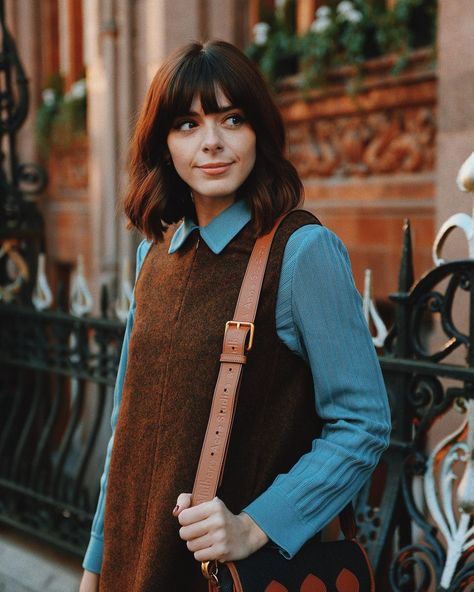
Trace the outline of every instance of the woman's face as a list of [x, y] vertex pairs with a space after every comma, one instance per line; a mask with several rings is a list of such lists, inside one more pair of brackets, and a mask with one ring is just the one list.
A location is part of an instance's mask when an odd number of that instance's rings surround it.
[[219, 88], [216, 97], [220, 112], [204, 114], [199, 97], [195, 97], [191, 105], [189, 114], [176, 118], [167, 138], [167, 145], [174, 166], [179, 176], [192, 189], [194, 200], [200, 197], [233, 200], [238, 189], [249, 175], [255, 163], [256, 153], [256, 136], [251, 126], [246, 120], [242, 111], [233, 106]]

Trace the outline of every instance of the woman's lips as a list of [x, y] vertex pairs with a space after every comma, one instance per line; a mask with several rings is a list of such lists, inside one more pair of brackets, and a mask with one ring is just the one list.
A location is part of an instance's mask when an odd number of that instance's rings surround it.
[[230, 163], [208, 163], [197, 167], [201, 170], [207, 175], [214, 176], [222, 174], [228, 171], [233, 163], [229, 162]]

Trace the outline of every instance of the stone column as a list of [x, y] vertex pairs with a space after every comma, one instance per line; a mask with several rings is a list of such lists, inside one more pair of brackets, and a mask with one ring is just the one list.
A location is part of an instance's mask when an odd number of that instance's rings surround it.
[[70, 3], [66, 0], [58, 0], [59, 34], [59, 46], [60, 68], [60, 72], [64, 78], [66, 86], [65, 90], [68, 89], [70, 65], [69, 39], [70, 33]]
[[298, 34], [303, 34], [308, 31], [311, 24], [315, 18], [315, 13], [317, 6], [317, 0], [297, 0], [296, 9], [297, 7], [297, 30]]
[[[473, 19], [469, 18], [472, 13], [472, 0], [444, 0], [438, 3], [438, 46], [439, 98], [436, 208], [436, 230], [450, 216], [457, 212], [471, 213], [473, 205], [471, 194], [463, 194], [457, 188], [455, 182], [458, 170], [462, 163], [474, 149], [474, 55], [472, 50], [474, 33]], [[449, 259], [462, 258], [467, 255], [467, 245], [463, 234], [456, 232], [447, 239], [444, 252]]]
[[233, 0], [208, 0], [207, 4], [209, 35], [210, 40], [216, 38], [234, 43], [236, 42], [236, 24], [239, 19], [244, 19], [246, 15], [236, 12], [237, 3]]
[[[116, 245], [114, 239], [116, 223], [111, 203], [114, 198], [110, 193], [115, 190], [109, 181], [111, 172], [107, 167], [112, 158], [108, 151], [112, 145], [107, 124], [107, 113], [115, 110], [115, 100], [111, 105], [109, 101], [113, 94], [109, 88], [109, 81], [103, 51], [102, 14], [97, 0], [85, 0], [83, 5], [85, 58], [88, 99], [87, 124], [89, 140], [89, 202], [91, 226], [92, 260], [88, 275], [95, 302], [98, 308], [100, 284], [104, 282], [109, 283], [115, 277], [114, 268], [115, 259], [114, 254]], [[112, 157], [116, 150], [112, 147]], [[112, 165], [114, 171], [116, 165]]]
[[200, 35], [199, 26], [200, 20], [200, 0], [146, 0], [144, 9], [141, 15], [142, 21], [139, 25], [139, 30], [144, 31], [146, 58], [147, 86], [166, 56], [172, 51], [188, 42], [199, 39]]
[[115, 298], [121, 263], [126, 255], [130, 255], [133, 251], [131, 236], [125, 230], [125, 219], [121, 213], [121, 198], [126, 185], [125, 170], [126, 153], [129, 140], [132, 118], [135, 83], [132, 64], [133, 56], [131, 49], [131, 30], [134, 25], [130, 7], [134, 4], [124, 0], [84, 0], [85, 55], [88, 95], [88, 113], [90, 200], [93, 260], [90, 272], [91, 286], [94, 290], [95, 302], [98, 303], [100, 285], [105, 284], [112, 288], [111, 295]]
[[42, 85], [44, 89], [49, 83], [50, 77], [59, 72], [59, 29], [58, 25], [59, 15], [59, 8], [56, 0], [47, 0], [41, 3], [41, 18], [40, 37], [41, 49], [42, 71]]
[[[136, 67], [134, 67], [134, 39], [133, 34], [135, 23], [135, 14], [133, 10], [133, 2], [129, 0], [117, 0], [117, 18], [118, 36], [117, 40], [118, 98], [117, 114], [118, 118], [118, 188], [117, 203], [122, 200], [128, 181], [127, 164], [128, 148], [132, 132], [136, 109], [136, 88], [137, 84]], [[127, 256], [133, 263], [137, 244], [139, 240], [138, 233], [129, 232], [126, 228], [126, 220], [122, 213], [118, 214], [119, 269]]]

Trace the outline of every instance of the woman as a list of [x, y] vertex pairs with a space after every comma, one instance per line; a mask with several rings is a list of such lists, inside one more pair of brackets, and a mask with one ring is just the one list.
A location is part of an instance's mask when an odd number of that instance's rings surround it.
[[190, 496], [215, 385], [225, 322], [232, 317], [246, 265], [256, 237], [269, 231], [278, 216], [295, 208], [302, 200], [302, 186], [295, 170], [284, 155], [284, 130], [281, 118], [257, 69], [239, 50], [224, 41], [189, 45], [172, 56], [160, 69], [151, 84], [131, 143], [130, 183], [124, 207], [131, 224], [147, 235], [137, 252], [137, 278], [119, 368], [112, 419], [113, 436], [108, 451], [98, 507], [85, 560], [81, 592], [96, 590], [133, 592], [207, 590], [196, 561], [237, 559], [246, 557], [270, 541], [288, 558], [338, 514], [370, 475], [388, 441], [389, 415], [385, 388], [343, 243], [310, 214], [300, 210], [288, 214], [277, 232], [270, 255], [257, 314], [254, 346], [245, 371], [222, 485], [215, 500], [190, 508]]

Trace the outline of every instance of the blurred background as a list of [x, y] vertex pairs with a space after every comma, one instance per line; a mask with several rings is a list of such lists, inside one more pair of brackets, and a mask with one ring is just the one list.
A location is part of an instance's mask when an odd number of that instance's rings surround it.
[[[400, 290], [399, 270], [405, 218], [411, 221], [411, 249], [416, 278], [433, 267], [432, 249], [437, 230], [450, 215], [472, 211], [472, 197], [461, 193], [454, 182], [460, 166], [474, 149], [474, 4], [470, 0], [96, 0], [1, 0], [1, 111], [0, 288], [0, 319], [5, 329], [0, 347], [0, 591], [76, 590], [82, 552], [86, 545], [108, 436], [113, 386], [126, 312], [130, 298], [138, 233], [127, 231], [119, 203], [127, 182], [126, 163], [129, 138], [149, 83], [168, 52], [192, 40], [223, 39], [237, 44], [257, 63], [270, 84], [287, 126], [289, 156], [304, 182], [307, 207], [340, 236], [349, 249], [355, 281], [361, 293], [367, 290], [367, 269], [372, 270], [369, 295], [381, 321], [388, 327], [397, 315], [388, 295]], [[468, 249], [462, 229], [456, 228], [444, 253], [449, 260], [467, 258]]]

